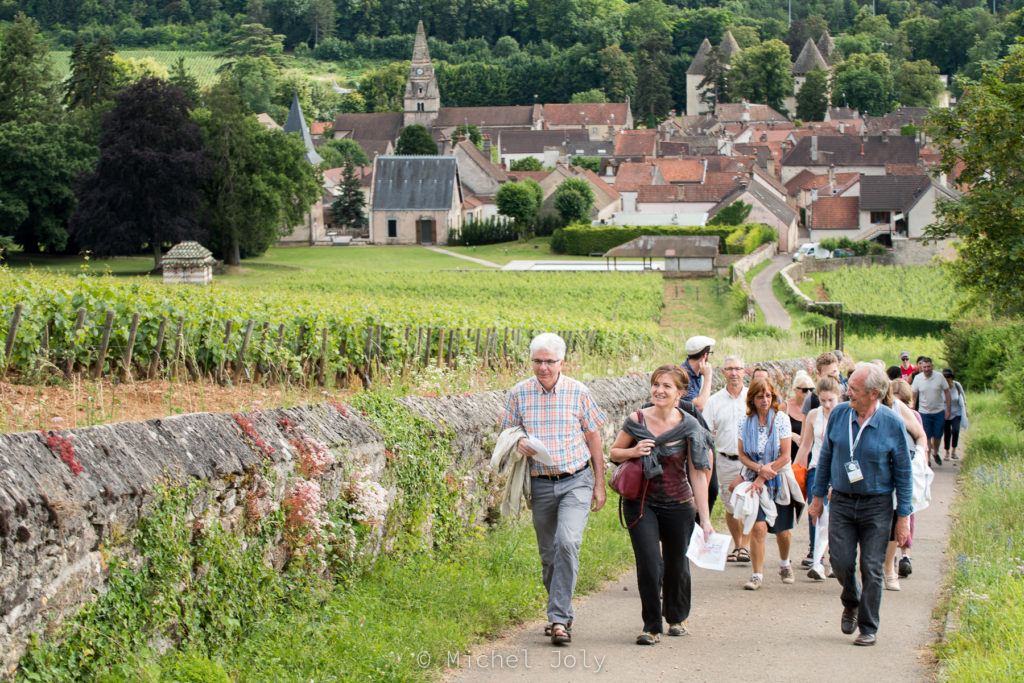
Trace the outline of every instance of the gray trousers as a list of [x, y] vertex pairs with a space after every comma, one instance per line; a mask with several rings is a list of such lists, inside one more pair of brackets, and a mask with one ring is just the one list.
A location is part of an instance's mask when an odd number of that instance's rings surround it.
[[[880, 606], [883, 589], [884, 561], [891, 529], [893, 515], [892, 494], [887, 494], [855, 499], [833, 491], [829, 508], [829, 550], [832, 568], [842, 588], [841, 601], [845, 608], [858, 608], [858, 625], [861, 633], [874, 634], [878, 631]], [[860, 558], [860, 582], [857, 576], [858, 547]]]
[[549, 622], [567, 624], [573, 620], [574, 614], [572, 603], [579, 567], [579, 552], [583, 534], [589, 515], [594, 485], [593, 469], [589, 467], [577, 475], [556, 481], [535, 477], [531, 478], [532, 515], [542, 566], [543, 583], [548, 593], [547, 614]]

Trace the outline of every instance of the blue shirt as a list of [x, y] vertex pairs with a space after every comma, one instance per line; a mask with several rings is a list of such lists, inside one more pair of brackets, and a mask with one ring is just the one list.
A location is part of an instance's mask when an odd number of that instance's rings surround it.
[[855, 459], [860, 467], [864, 479], [854, 483], [849, 482], [846, 465], [850, 460], [850, 435], [855, 441], [860, 430], [856, 417], [849, 403], [841, 403], [834, 408], [826, 426], [816, 472], [829, 472], [829, 477], [815, 476], [813, 488], [813, 496], [825, 497], [830, 486], [837, 491], [850, 494], [872, 495], [896, 492], [897, 502], [896, 515], [903, 517], [912, 513], [912, 471], [904, 424], [899, 415], [887, 407], [879, 405], [856, 446]]
[[687, 374], [689, 381], [687, 392], [682, 396], [682, 400], [691, 401], [699, 395], [702, 388], [703, 376], [694, 370], [688, 360], [680, 365]]

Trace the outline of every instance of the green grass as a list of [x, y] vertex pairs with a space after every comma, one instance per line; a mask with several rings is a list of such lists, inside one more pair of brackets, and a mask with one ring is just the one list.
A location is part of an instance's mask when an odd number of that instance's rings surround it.
[[964, 292], [957, 287], [942, 267], [927, 266], [907, 267], [877, 265], [864, 268], [849, 267], [830, 272], [810, 273], [807, 290], [802, 284], [800, 289], [815, 299], [814, 290], [818, 285], [823, 285], [829, 295], [829, 300], [843, 303], [849, 311], [867, 314], [940, 320], [947, 320], [958, 308], [966, 297]]
[[767, 258], [746, 272], [745, 278], [748, 283], [752, 283], [754, 278], [771, 264], [771, 259]]
[[[504, 265], [514, 260], [547, 260], [570, 261], [589, 261], [604, 264], [606, 259], [594, 257], [551, 253], [550, 247], [550, 237], [537, 237], [525, 242], [509, 242], [468, 247], [458, 246], [444, 247], [451, 251], [486, 260], [499, 265]], [[622, 261], [636, 261], [640, 259], [618, 259]]]
[[1024, 434], [1012, 424], [1002, 395], [989, 392], [970, 396], [970, 429], [966, 434], [966, 455], [959, 479], [960, 493], [955, 504], [954, 524], [949, 542], [949, 554], [953, 559], [944, 607], [949, 612], [951, 628], [944, 643], [937, 647], [941, 679], [955, 681], [1019, 681], [1024, 677], [1024, 556], [1024, 517], [1020, 513], [1020, 501], [1024, 499]]

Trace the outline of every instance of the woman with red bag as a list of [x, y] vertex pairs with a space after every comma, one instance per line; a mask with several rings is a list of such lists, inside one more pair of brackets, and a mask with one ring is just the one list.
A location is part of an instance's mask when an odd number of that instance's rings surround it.
[[668, 635], [679, 636], [687, 634], [685, 623], [690, 611], [690, 577], [686, 553], [695, 522], [695, 513], [699, 512], [703, 534], [707, 539], [713, 531], [709, 521], [707, 479], [711, 466], [709, 454], [714, 445], [709, 432], [678, 407], [687, 385], [687, 378], [676, 365], [662, 365], [651, 375], [651, 406], [641, 409], [627, 419], [610, 450], [611, 461], [618, 463], [641, 458], [646, 482], [643, 494], [636, 500], [622, 500], [624, 518], [628, 526], [637, 566], [637, 580], [642, 606], [643, 630], [636, 640], [637, 644], [652, 645], [659, 641], [663, 628], [663, 619], [668, 621]]

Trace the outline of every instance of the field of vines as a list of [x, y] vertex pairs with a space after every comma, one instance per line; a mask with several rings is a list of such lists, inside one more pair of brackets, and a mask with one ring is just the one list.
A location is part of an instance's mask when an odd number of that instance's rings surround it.
[[942, 267], [900, 267], [875, 265], [867, 268], [845, 268], [832, 272], [813, 274], [813, 280], [823, 285], [828, 293], [830, 300], [842, 302], [850, 312], [887, 316], [941, 320], [949, 319], [964, 298]]
[[[98, 374], [130, 371], [135, 377], [159, 367], [163, 372], [179, 366], [190, 373], [222, 377], [228, 368], [251, 375], [269, 372], [295, 377], [335, 378], [372, 363], [390, 366], [419, 362], [477, 362], [501, 358], [523, 359], [529, 333], [547, 330], [573, 333], [574, 343], [600, 353], [628, 353], [645, 347], [656, 337], [662, 287], [659, 275], [599, 273], [446, 272], [434, 273], [351, 273], [283, 278], [266, 287], [164, 285], [155, 279], [106, 276], [76, 276], [0, 270], [0, 345], [4, 374], [30, 378], [89, 369]], [[21, 307], [15, 335], [9, 339], [18, 303]], [[139, 314], [133, 339], [131, 334], [134, 315]]]
[[[117, 55], [124, 59], [135, 59], [150, 58], [170, 70], [180, 57], [184, 57], [185, 69], [198, 80], [200, 87], [205, 87], [213, 84], [217, 78], [216, 71], [227, 59], [215, 56], [215, 52], [203, 51], [149, 50], [142, 49], [138, 50], [118, 50]], [[55, 51], [50, 52], [55, 74], [61, 81], [69, 74], [70, 68], [69, 63], [71, 52], [67, 50]]]

